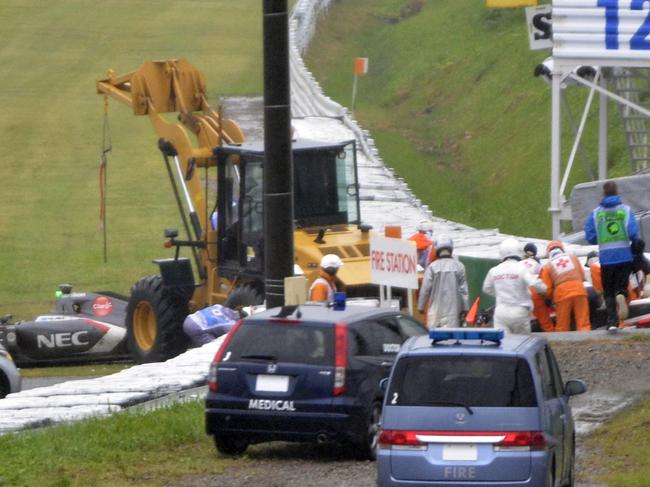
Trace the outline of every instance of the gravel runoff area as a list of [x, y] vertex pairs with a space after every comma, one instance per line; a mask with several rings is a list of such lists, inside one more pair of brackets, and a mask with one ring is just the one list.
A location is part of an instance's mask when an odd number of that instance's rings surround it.
[[[580, 444], [580, 438], [619, 411], [650, 392], [650, 383], [647, 379], [646, 368], [650, 362], [650, 333], [626, 332], [613, 335], [598, 331], [590, 332], [590, 338], [586, 340], [576, 332], [564, 334], [548, 334], [561, 367], [564, 381], [573, 378], [585, 380], [589, 392], [572, 400], [578, 435], [577, 468], [577, 487], [594, 487], [593, 476], [602, 459], [597, 452], [585, 451]], [[256, 485], [267, 487], [297, 487], [301, 486], [326, 487], [370, 487], [376, 484], [375, 462], [351, 460], [351, 455], [342, 448], [332, 445], [272, 443], [252, 446], [242, 459], [232, 461], [220, 475], [193, 476], [184, 478], [176, 485], [195, 486], [227, 485], [233, 487]]]

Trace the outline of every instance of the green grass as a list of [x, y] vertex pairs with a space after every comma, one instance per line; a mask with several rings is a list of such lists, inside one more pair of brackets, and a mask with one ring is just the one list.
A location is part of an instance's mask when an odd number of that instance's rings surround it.
[[[359, 0], [336, 3], [321, 23], [306, 59], [308, 65], [329, 95], [350, 107], [353, 59], [358, 56], [369, 57], [369, 73], [358, 80], [355, 118], [372, 133], [384, 161], [407, 181], [418, 197], [431, 207], [435, 215], [479, 227], [496, 228], [514, 234], [543, 237], [550, 236], [549, 196], [550, 162], [550, 87], [533, 76], [533, 69], [548, 54], [529, 50], [524, 9], [486, 10], [482, 3], [471, 0]], [[619, 175], [628, 170], [627, 155], [614, 106], [611, 110], [612, 127], [609, 152], [610, 174]], [[586, 130], [584, 148], [591, 158], [590, 170], [595, 172], [597, 156], [597, 118], [593, 117]], [[588, 180], [589, 170], [578, 157], [569, 185]], [[582, 106], [574, 104], [586, 98], [586, 90], [575, 89], [567, 94], [574, 108], [574, 118], [579, 119]], [[564, 149], [566, 161], [573, 138], [566, 135]], [[571, 131], [565, 120], [565, 134]]]
[[0, 132], [3, 140], [0, 201], [0, 314], [11, 313], [22, 319], [50, 310], [57, 284], [68, 281], [78, 290], [106, 289], [126, 294], [137, 279], [157, 272], [151, 259], [172, 255], [162, 248], [164, 227], [179, 226], [179, 218], [153, 130], [147, 118], [134, 116], [129, 108], [111, 100], [109, 112], [113, 146], [108, 169], [108, 263], [104, 265], [99, 220], [98, 162], [102, 145], [103, 99], [96, 94], [95, 81], [104, 77], [110, 67], [119, 75], [136, 69], [143, 61], [185, 57], [206, 74], [209, 97], [215, 107], [220, 95], [259, 95], [262, 91], [262, 7], [259, 1], [198, 0], [122, 1], [118, 0], [47, 2], [32, 0], [4, 0], [0, 13], [3, 30], [3, 46], [1, 50]]
[[650, 446], [650, 399], [645, 401], [618, 416], [612, 421], [602, 426], [586, 439], [586, 449], [598, 452], [598, 458], [594, 460], [597, 474], [593, 480], [610, 487], [645, 487], [650, 486], [650, 458], [647, 453]]
[[5, 452], [0, 467], [0, 486], [85, 486], [92, 485], [98, 487], [180, 485], [178, 479], [195, 473], [206, 474], [220, 473], [229, 461], [219, 457], [210, 439], [204, 432], [203, 405], [202, 401], [194, 401], [147, 413], [127, 413], [117, 414], [109, 418], [89, 420], [74, 424], [57, 426], [43, 430], [0, 436], [0, 451]]
[[127, 363], [102, 363], [98, 364], [73, 366], [38, 367], [30, 368], [21, 368], [21, 375], [23, 379], [28, 378], [57, 377], [88, 377], [101, 376], [113, 374], [130, 367], [133, 364]]

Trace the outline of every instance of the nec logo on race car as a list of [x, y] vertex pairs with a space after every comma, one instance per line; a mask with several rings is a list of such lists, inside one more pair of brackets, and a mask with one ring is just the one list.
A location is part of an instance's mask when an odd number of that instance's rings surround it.
[[290, 411], [295, 411], [294, 401], [274, 400], [250, 399], [249, 402], [248, 409], [265, 410]]
[[[57, 348], [88, 345], [89, 343], [87, 338], [88, 332], [86, 331], [79, 331], [74, 333], [68, 332], [45, 335], [37, 334], [37, 346], [39, 349], [44, 347], [47, 348]], [[84, 340], [84, 335], [86, 339]]]

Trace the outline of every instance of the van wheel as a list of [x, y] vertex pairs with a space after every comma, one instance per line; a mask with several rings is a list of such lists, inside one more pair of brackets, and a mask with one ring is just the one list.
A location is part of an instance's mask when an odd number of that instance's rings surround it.
[[246, 440], [232, 436], [219, 436], [215, 435], [214, 438], [215, 445], [218, 452], [224, 455], [233, 456], [237, 456], [243, 454], [247, 449], [249, 444]]
[[372, 404], [366, 424], [366, 430], [363, 441], [355, 446], [355, 457], [359, 459], [375, 461], [377, 456], [378, 443], [380, 426], [381, 412], [381, 403], [377, 401]]
[[571, 464], [569, 473], [569, 477], [566, 484], [565, 485], [564, 483], [565, 487], [574, 487], [575, 483], [575, 434], [574, 436], [572, 446]]
[[545, 484], [545, 487], [555, 487], [554, 472], [553, 474], [554, 468], [551, 468], [547, 473]]

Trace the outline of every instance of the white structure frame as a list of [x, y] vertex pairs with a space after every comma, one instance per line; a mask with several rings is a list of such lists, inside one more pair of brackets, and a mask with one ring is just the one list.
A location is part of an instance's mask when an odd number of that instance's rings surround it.
[[[649, 4], [641, 1], [641, 8], [634, 8], [630, 1], [607, 7], [615, 10], [615, 16], [606, 16], [607, 8], [599, 7], [597, 0], [553, 0], [553, 54], [550, 72], [552, 94], [551, 105], [551, 144], [550, 211], [552, 222], [552, 238], [559, 238], [561, 234], [560, 224], [562, 219], [569, 218], [569, 209], [565, 207], [565, 190], [595, 92], [599, 92], [598, 180], [607, 179], [608, 120], [607, 115], [607, 103], [609, 99], [629, 107], [644, 116], [650, 118], [649, 110], [608, 90], [606, 81], [602, 74], [602, 67], [650, 68], [650, 48], [634, 48], [634, 38], [643, 34], [647, 21]], [[563, 84], [571, 82], [587, 87], [590, 91], [562, 179], [560, 180], [562, 140], [561, 121]], [[597, 75], [593, 82], [578, 75], [576, 70], [581, 66], [595, 66]], [[611, 35], [605, 35], [605, 26], [612, 21], [616, 22], [617, 37], [612, 41]], [[637, 39], [637, 44], [650, 42]], [[614, 48], [608, 43], [615, 41]]]

